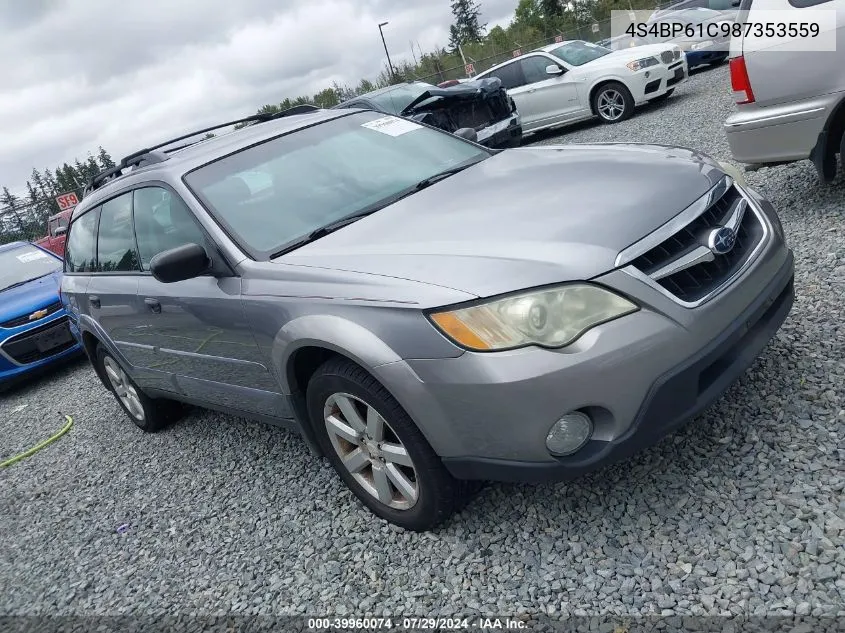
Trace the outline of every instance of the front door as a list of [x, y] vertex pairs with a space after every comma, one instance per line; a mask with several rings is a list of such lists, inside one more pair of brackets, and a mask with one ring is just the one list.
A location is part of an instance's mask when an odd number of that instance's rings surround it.
[[[266, 415], [283, 417], [288, 413], [277, 382], [262, 361], [251, 328], [245, 317], [241, 296], [241, 280], [237, 277], [216, 278], [208, 275], [169, 284], [159, 282], [151, 275], [142, 275], [139, 279], [137, 298], [139, 309], [145, 312], [146, 330], [138, 337], [149, 358], [144, 367], [150, 381], [171, 376], [180, 392], [198, 402]], [[201, 244], [211, 256], [216, 256], [216, 250], [182, 200], [174, 193], [162, 187], [147, 187], [134, 191], [134, 217], [142, 270], [148, 271], [152, 259], [156, 254], [187, 243]]]

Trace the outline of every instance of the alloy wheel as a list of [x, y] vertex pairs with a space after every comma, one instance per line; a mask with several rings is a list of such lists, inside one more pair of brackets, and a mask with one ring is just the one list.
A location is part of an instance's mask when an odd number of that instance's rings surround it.
[[143, 406], [136, 390], [129, 378], [122, 368], [118, 365], [116, 361], [109, 356], [105, 356], [103, 363], [106, 374], [110, 382], [117, 397], [136, 420], [140, 421], [144, 421], [144, 411]]
[[624, 112], [625, 108], [625, 103], [623, 95], [616, 89], [608, 88], [599, 95], [597, 102], [597, 108], [604, 119], [610, 121], [614, 121], [620, 118]]
[[385, 419], [371, 406], [359, 398], [347, 393], [334, 393], [326, 401], [324, 407], [324, 419], [329, 439], [342, 464], [364, 490], [384, 505], [394, 509], [407, 510], [414, 506], [419, 497], [419, 483], [415, 467], [407, 450]]

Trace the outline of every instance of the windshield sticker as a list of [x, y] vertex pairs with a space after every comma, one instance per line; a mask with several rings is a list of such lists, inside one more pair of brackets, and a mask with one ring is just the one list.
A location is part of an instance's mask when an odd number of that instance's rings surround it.
[[37, 251], [33, 252], [30, 252], [15, 256], [22, 263], [27, 263], [36, 260], [49, 257], [47, 254], [41, 251]]
[[396, 137], [423, 127], [416, 123], [399, 118], [390, 116], [386, 116], [375, 120], [367, 122], [362, 124], [363, 127], [385, 134]]

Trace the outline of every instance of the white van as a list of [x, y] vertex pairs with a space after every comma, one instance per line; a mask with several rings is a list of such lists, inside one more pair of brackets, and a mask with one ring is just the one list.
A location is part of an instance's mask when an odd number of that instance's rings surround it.
[[[742, 0], [737, 21], [754, 28], [744, 29], [744, 36], [731, 38], [730, 68], [732, 88], [737, 101], [737, 111], [728, 118], [724, 126], [734, 159], [748, 165], [750, 169], [808, 159], [813, 161], [823, 182], [830, 182], [837, 174], [837, 154], [842, 153], [845, 128], [845, 0]], [[770, 25], [775, 17], [779, 23], [799, 26], [815, 20], [821, 32], [817, 37], [806, 37], [800, 42], [758, 37], [756, 25]], [[836, 11], [836, 21], [813, 17], [818, 10]], [[823, 38], [835, 38], [836, 50], [821, 50]]]

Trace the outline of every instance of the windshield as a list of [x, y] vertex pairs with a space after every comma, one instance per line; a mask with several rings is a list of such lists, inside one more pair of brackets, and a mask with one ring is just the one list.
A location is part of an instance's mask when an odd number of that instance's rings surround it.
[[548, 52], [571, 66], [580, 66], [611, 53], [611, 50], [598, 45], [583, 41], [573, 41], [562, 45]]
[[418, 84], [417, 83], [400, 85], [386, 92], [369, 97], [369, 100], [373, 102], [378, 108], [386, 112], [397, 114], [401, 113], [409, 104], [424, 92], [433, 87], [426, 84]]
[[62, 262], [57, 258], [36, 247], [29, 245], [23, 245], [12, 249], [0, 251], [0, 290], [23, 283], [62, 269]]
[[[471, 164], [489, 157], [490, 153], [449, 134], [396, 117], [370, 112], [356, 113], [309, 127], [243, 150], [189, 173], [184, 180], [217, 219], [253, 257], [266, 257], [281, 250], [317, 229], [364, 210], [376, 208], [413, 189], [417, 183], [452, 168]], [[251, 187], [248, 179], [256, 180], [256, 174], [263, 174], [271, 186], [261, 189]]]

